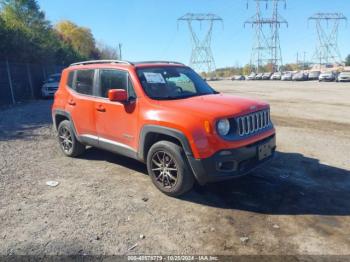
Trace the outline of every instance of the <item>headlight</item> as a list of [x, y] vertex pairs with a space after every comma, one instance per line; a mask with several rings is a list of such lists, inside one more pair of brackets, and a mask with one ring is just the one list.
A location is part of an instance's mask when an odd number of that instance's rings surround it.
[[230, 129], [230, 123], [228, 119], [222, 119], [217, 122], [217, 129], [218, 133], [222, 136], [226, 136], [229, 133]]

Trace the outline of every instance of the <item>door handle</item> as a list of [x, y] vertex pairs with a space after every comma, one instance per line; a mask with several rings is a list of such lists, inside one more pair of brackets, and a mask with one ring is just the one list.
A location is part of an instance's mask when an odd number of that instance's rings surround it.
[[102, 105], [98, 105], [96, 108], [97, 111], [101, 112], [105, 112], [106, 110]]
[[68, 102], [69, 105], [75, 106], [76, 104], [74, 100], [72, 99], [71, 98]]

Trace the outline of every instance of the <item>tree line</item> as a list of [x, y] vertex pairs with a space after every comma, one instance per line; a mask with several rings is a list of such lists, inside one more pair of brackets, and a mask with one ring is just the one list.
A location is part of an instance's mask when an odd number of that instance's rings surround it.
[[102, 43], [97, 43], [90, 29], [85, 27], [82, 27], [70, 21], [61, 21], [53, 26], [45, 17], [45, 13], [41, 10], [39, 5], [36, 0], [0, 0], [0, 61], [7, 60], [13, 62], [66, 65], [77, 61], [93, 59], [118, 59], [118, 49]]

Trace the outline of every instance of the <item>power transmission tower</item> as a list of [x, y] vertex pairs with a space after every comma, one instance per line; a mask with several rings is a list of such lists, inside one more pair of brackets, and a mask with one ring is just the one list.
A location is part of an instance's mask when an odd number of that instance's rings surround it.
[[[341, 13], [317, 13], [307, 19], [310, 21], [314, 21], [316, 26], [318, 41], [314, 55], [313, 60], [321, 66], [326, 64], [335, 63], [341, 64], [342, 60], [340, 52], [338, 46], [338, 36], [339, 26], [342, 21], [347, 21], [347, 18]], [[325, 27], [327, 24], [327, 28]]]
[[[279, 34], [279, 29], [282, 24], [288, 25], [287, 21], [279, 14], [279, 4], [282, 2], [286, 8], [286, 0], [254, 0], [256, 4], [256, 14], [246, 21], [245, 21], [244, 25], [249, 24], [254, 28], [255, 32], [255, 37], [252, 50], [251, 57], [251, 68], [255, 68], [256, 72], [260, 71], [262, 66], [267, 64], [271, 65], [272, 72], [278, 71], [282, 65], [282, 58]], [[272, 13], [268, 17], [264, 16], [263, 12], [261, 9], [261, 4], [265, 4], [267, 10], [270, 3], [272, 6]], [[248, 8], [248, 1], [247, 6]]]
[[[198, 72], [212, 72], [216, 69], [214, 57], [211, 48], [211, 40], [212, 36], [213, 26], [215, 22], [219, 22], [223, 23], [223, 19], [215, 14], [200, 14], [188, 13], [178, 19], [178, 23], [182, 21], [187, 22], [191, 34], [192, 46], [192, 52], [190, 60], [190, 66], [194, 68]], [[207, 31], [203, 38], [200, 38], [196, 32], [193, 23], [199, 21], [201, 28], [203, 23], [206, 23], [207, 27], [206, 26]]]

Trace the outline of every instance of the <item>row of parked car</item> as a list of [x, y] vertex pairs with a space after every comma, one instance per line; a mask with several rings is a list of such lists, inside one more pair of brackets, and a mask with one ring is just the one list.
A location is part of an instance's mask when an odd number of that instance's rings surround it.
[[350, 82], [350, 71], [345, 71], [340, 73], [336, 72], [323, 72], [317, 71], [305, 72], [301, 71], [297, 72], [293, 72], [287, 71], [289, 72], [277, 72], [273, 73], [269, 72], [265, 73], [252, 73], [248, 76], [238, 75], [234, 76], [231, 80], [271, 80], [294, 81], [305, 81], [309, 80], [328, 81], [346, 82]]

